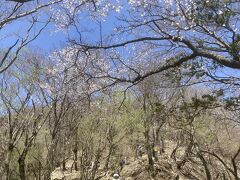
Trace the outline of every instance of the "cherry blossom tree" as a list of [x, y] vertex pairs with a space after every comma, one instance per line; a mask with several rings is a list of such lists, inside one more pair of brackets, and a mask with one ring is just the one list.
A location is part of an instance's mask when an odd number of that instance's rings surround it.
[[[115, 85], [121, 83], [127, 83], [130, 87], [157, 73], [168, 72], [167, 75], [175, 77], [176, 73], [168, 73], [173, 72], [180, 71], [181, 75], [180, 85], [190, 85], [200, 83], [207, 83], [222, 92], [230, 88], [237, 90], [239, 86], [239, 76], [237, 72], [240, 67], [239, 59], [240, 51], [239, 9], [240, 5], [239, 1], [221, 0], [208, 1], [192, 0], [153, 0], [149, 1], [143, 0], [115, 1], [102, 1], [90, 2], [86, 7], [82, 6], [83, 1], [67, 2], [55, 11], [55, 21], [60, 30], [63, 30], [68, 33], [69, 41], [69, 47], [75, 51], [74, 56], [82, 56], [84, 53], [85, 58], [71, 58], [71, 67], [80, 59], [88, 59], [87, 62], [97, 63], [100, 60], [109, 67], [100, 74], [91, 74], [81, 71], [93, 80], [102, 80], [105, 84], [99, 89]], [[108, 25], [104, 26], [109, 21], [114, 21], [111, 26]], [[229, 104], [234, 103], [235, 99], [229, 99]], [[104, 66], [93, 66], [97, 69]], [[61, 67], [68, 67], [67, 63]], [[97, 57], [96, 54], [101, 54], [101, 57]], [[235, 92], [234, 97], [238, 96]]]
[[239, 58], [239, 1], [228, 1], [218, 0], [210, 1], [186, 0], [182, 1], [174, 0], [147, 1], [143, 0], [136, 1], [130, 0], [127, 5], [118, 1], [100, 1], [95, 4], [96, 8], [96, 12], [90, 12], [94, 22], [100, 18], [94, 15], [105, 10], [106, 13], [102, 13], [100, 19], [108, 19], [108, 13], [115, 11], [120, 12], [116, 14], [118, 22], [112, 33], [105, 36], [103, 35], [94, 42], [86, 40], [82, 34], [80, 26], [82, 11], [73, 10], [74, 5], [66, 11], [71, 14], [66, 17], [70, 18], [65, 20], [57, 19], [59, 24], [66, 28], [70, 26], [76, 27], [81, 38], [70, 38], [70, 43], [74, 45], [76, 49], [88, 52], [92, 50], [100, 50], [107, 54], [105, 59], [109, 58], [108, 54], [112, 55], [112, 52], [118, 53], [122, 50], [122, 55], [128, 53], [128, 60], [134, 57], [138, 54], [145, 52], [143, 59], [148, 59], [149, 64], [154, 58], [158, 63], [155, 68], [147, 72], [142, 73], [133, 68], [130, 63], [128, 70], [134, 74], [132, 77], [116, 77], [109, 75], [112, 78], [127, 82], [136, 83], [153, 74], [184, 65], [190, 69], [194, 63], [199, 64], [198, 73], [199, 76], [209, 74], [215, 70], [223, 66], [233, 69], [240, 69]]

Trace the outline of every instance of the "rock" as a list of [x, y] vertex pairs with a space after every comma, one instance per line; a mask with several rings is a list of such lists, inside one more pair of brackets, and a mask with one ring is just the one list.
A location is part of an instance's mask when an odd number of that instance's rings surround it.
[[73, 168], [74, 160], [71, 160], [71, 159], [67, 161], [66, 164], [66, 169], [71, 170]]
[[[131, 178], [128, 180], [131, 180], [132, 177], [142, 176], [142, 172], [145, 172], [146, 171], [146, 167], [145, 165], [147, 162], [147, 157], [143, 156], [145, 157], [142, 157], [142, 159], [139, 159], [134, 162], [130, 164], [125, 166], [122, 171], [121, 173], [122, 177], [124, 177], [126, 180], [126, 177]], [[133, 179], [135, 179], [134, 177]]]
[[69, 172], [71, 171], [67, 171], [63, 172], [60, 168], [56, 168], [51, 174], [51, 180], [80, 180], [80, 172], [75, 171]]
[[62, 170], [59, 168], [61, 167], [57, 168], [51, 173], [51, 180], [62, 180], [64, 178], [64, 174]]

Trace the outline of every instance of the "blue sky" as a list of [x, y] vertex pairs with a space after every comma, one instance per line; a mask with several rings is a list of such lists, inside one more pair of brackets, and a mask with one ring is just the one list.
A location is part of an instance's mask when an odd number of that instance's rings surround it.
[[[56, 26], [52, 23], [47, 26], [37, 39], [33, 41], [30, 45], [31, 46], [39, 48], [43, 51], [48, 53], [52, 51], [57, 48], [58, 49], [66, 45], [68, 36], [67, 35], [64, 31], [59, 31]], [[22, 21], [22, 19], [19, 20], [21, 21], [17, 21], [6, 26], [0, 31], [0, 47], [5, 48], [10, 46], [16, 41], [17, 37], [16, 35], [20, 34], [24, 35], [25, 33], [27, 28], [29, 27], [29, 23], [26, 21]], [[98, 22], [90, 20], [89, 18], [83, 18], [80, 23], [81, 29], [88, 29], [92, 31], [90, 32], [83, 32], [83, 37], [89, 41], [89, 40], [94, 41], [100, 41], [99, 24]], [[109, 16], [105, 21], [101, 21], [102, 25], [102, 34], [105, 35], [111, 32], [114, 28], [115, 16], [113, 15], [114, 16]], [[73, 37], [78, 36], [76, 35], [74, 30], [70, 30], [71, 37]], [[36, 32], [43, 24], [38, 24], [35, 28]]]
[[[54, 32], [55, 28], [55, 26], [53, 25], [49, 25], [48, 27], [44, 29], [44, 30], [37, 39], [30, 44], [30, 46], [38, 47], [39, 48], [43, 50], [48, 52], [52, 50], [54, 48], [59, 47], [59, 44], [62, 44], [66, 42], [66, 38], [63, 34], [62, 32]], [[25, 31], [28, 27], [28, 23], [24, 22], [15, 22], [9, 25], [8, 25], [0, 31], [0, 36], [1, 38], [0, 45], [3, 49], [4, 48], [9, 46], [15, 42], [17, 38], [17, 33], [24, 34]], [[42, 26], [39, 26], [34, 29], [36, 29]]]

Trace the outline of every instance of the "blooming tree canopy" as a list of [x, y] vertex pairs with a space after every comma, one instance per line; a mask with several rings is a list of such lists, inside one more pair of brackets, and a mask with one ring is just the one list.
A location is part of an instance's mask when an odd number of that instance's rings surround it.
[[[105, 0], [96, 2], [86, 1], [67, 1], [60, 6], [55, 12], [55, 19], [59, 28], [66, 30], [70, 33], [74, 31], [75, 36], [69, 36], [69, 45], [77, 51], [81, 53], [74, 53], [75, 56], [81, 54], [93, 55], [90, 61], [95, 62], [100, 61], [94, 54], [101, 52], [105, 64], [111, 69], [111, 73], [106, 71], [102, 75], [90, 76], [98, 78], [111, 79], [113, 85], [118, 82], [126, 82], [135, 84], [154, 74], [169, 70], [181, 68], [183, 74], [190, 75], [195, 78], [206, 77], [219, 81], [238, 81], [238, 77], [233, 75], [221, 78], [217, 74], [225, 67], [232, 69], [240, 69], [240, 25], [239, 21], [240, 15], [240, 1], [221, 0], [205, 1], [195, 0], [150, 0], [152, 1], [140, 0], [118, 1]], [[104, 27], [104, 21], [110, 19], [117, 23], [112, 27], [108, 26]], [[89, 27], [93, 27], [93, 30], [85, 32], [86, 28], [81, 22], [85, 22], [84, 18], [87, 18]], [[145, 67], [154, 64], [151, 68], [138, 68], [141, 66]], [[99, 27], [93, 26], [101, 22]], [[72, 62], [77, 58], [70, 58]], [[61, 8], [65, 10], [62, 14]], [[124, 73], [119, 73], [119, 69]]]

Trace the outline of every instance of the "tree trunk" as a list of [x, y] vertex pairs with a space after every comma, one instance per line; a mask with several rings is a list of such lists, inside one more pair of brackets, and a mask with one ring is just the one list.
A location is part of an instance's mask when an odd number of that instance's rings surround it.
[[74, 141], [75, 141], [74, 144], [73, 152], [74, 158], [74, 167], [75, 171], [78, 171], [78, 162], [77, 164], [78, 156], [78, 128], [77, 128], [74, 134], [75, 134]]
[[46, 170], [44, 174], [44, 180], [49, 180], [51, 175], [51, 173], [53, 170], [53, 163], [54, 165], [53, 160], [53, 147], [50, 146], [47, 156], [46, 166]]
[[5, 165], [6, 173], [6, 180], [11, 180], [11, 178], [10, 165], [12, 154], [12, 149], [8, 148], [8, 151]]
[[206, 179], [208, 180], [212, 180], [211, 174], [206, 161], [204, 157], [201, 155], [203, 154], [197, 153], [198, 156], [202, 162], [205, 170], [206, 175]]
[[101, 156], [101, 150], [99, 149], [98, 148], [97, 152], [93, 167], [91, 176], [91, 180], [94, 180], [98, 169], [99, 161], [99, 160]]
[[154, 162], [152, 158], [153, 157], [152, 150], [150, 142], [149, 131], [150, 130], [146, 129], [144, 134], [145, 136], [145, 145], [147, 152], [148, 157], [149, 167], [151, 174], [154, 174]]
[[46, 164], [46, 170], [44, 174], [44, 180], [49, 180], [51, 175], [51, 173], [54, 169], [55, 168], [54, 164], [54, 160], [55, 156], [54, 155], [54, 151], [56, 147], [58, 142], [54, 139], [52, 139], [52, 141], [50, 145], [49, 146], [47, 154], [46, 162], [47, 166]]
[[76, 147], [75, 147], [73, 151], [74, 157], [74, 170], [77, 171], [78, 171], [78, 166], [77, 162], [78, 156], [78, 151]]
[[161, 145], [160, 150], [160, 154], [166, 153], [165, 152], [165, 145], [164, 138], [160, 136]]
[[25, 157], [21, 157], [18, 159], [19, 169], [19, 174], [20, 180], [26, 180], [26, 176], [25, 172], [26, 174], [25, 169]]
[[12, 154], [14, 147], [12, 143], [10, 141], [8, 145], [8, 150], [6, 160], [5, 166], [6, 172], [6, 180], [11, 180], [11, 173], [10, 166], [12, 155]]
[[108, 171], [108, 169], [110, 158], [112, 154], [114, 148], [112, 147], [115, 145], [111, 144], [109, 150], [106, 160], [104, 167], [104, 170], [107, 171]]
[[66, 143], [65, 136], [63, 136], [62, 145], [63, 149], [62, 156], [62, 170], [64, 171], [68, 170], [66, 168], [66, 159], [67, 161], [66, 154]]

